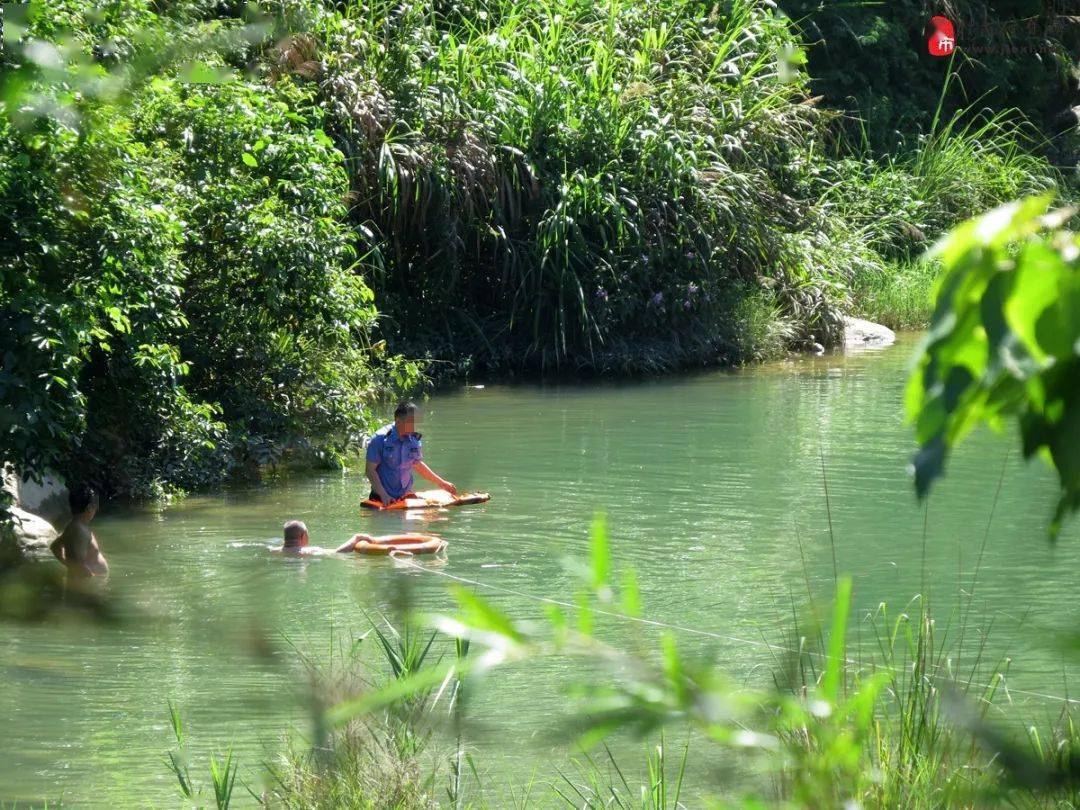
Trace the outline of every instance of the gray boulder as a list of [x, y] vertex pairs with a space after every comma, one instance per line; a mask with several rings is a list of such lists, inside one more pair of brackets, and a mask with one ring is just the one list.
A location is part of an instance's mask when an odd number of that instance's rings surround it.
[[892, 330], [882, 325], [862, 319], [846, 316], [844, 318], [845, 338], [844, 343], [846, 349], [873, 348], [879, 348], [892, 345], [896, 340], [896, 335]]
[[71, 517], [67, 502], [67, 489], [56, 476], [46, 476], [39, 482], [22, 479], [9, 463], [3, 466], [3, 487], [13, 499], [15, 505], [11, 508], [17, 546], [23, 551], [46, 548], [69, 521]]
[[40, 516], [26, 511], [18, 507], [13, 507], [11, 510], [18, 543], [23, 550], [46, 549], [51, 542], [58, 536], [59, 532], [54, 525]]

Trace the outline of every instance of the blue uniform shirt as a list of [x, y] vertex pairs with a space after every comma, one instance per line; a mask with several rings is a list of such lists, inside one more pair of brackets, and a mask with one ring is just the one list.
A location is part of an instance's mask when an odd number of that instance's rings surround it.
[[411, 434], [404, 437], [399, 437], [395, 424], [391, 423], [377, 431], [368, 444], [366, 452], [366, 461], [378, 463], [376, 472], [388, 495], [393, 499], [399, 499], [412, 491], [413, 483], [412, 467], [423, 459], [419, 434]]

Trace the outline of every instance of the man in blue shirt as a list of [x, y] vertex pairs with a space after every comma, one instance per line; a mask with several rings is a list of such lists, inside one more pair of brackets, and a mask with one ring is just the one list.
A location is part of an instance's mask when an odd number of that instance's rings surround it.
[[406, 401], [399, 404], [394, 414], [395, 421], [377, 431], [368, 444], [366, 454], [366, 474], [372, 486], [371, 500], [380, 502], [386, 506], [412, 493], [413, 481], [413, 470], [438, 487], [456, 495], [456, 487], [432, 471], [423, 460], [420, 434], [415, 431], [418, 408], [414, 403]]

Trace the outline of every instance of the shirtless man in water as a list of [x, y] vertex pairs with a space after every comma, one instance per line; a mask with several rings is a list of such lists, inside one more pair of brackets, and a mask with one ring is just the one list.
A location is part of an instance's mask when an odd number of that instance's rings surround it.
[[101, 551], [95, 536], [88, 526], [98, 507], [98, 497], [93, 489], [83, 486], [77, 486], [69, 491], [69, 503], [72, 514], [72, 520], [58, 538], [50, 544], [50, 550], [67, 567], [70, 577], [81, 578], [107, 575], [109, 570], [107, 562]]
[[357, 534], [344, 544], [333, 550], [309, 545], [309, 539], [307, 527], [301, 520], [290, 520], [284, 524], [283, 546], [271, 549], [271, 552], [299, 556], [314, 556], [335, 553], [344, 553], [353, 551], [358, 543], [365, 541], [373, 541], [369, 535]]

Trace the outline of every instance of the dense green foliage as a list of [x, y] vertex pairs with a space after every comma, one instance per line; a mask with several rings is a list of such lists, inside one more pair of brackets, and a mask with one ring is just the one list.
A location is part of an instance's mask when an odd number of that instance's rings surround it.
[[1045, 232], [1071, 214], [1047, 215], [1051, 197], [1043, 196], [1012, 203], [961, 225], [934, 249], [945, 269], [938, 283], [934, 320], [909, 384], [907, 404], [921, 448], [915, 459], [916, 486], [922, 495], [943, 471], [949, 451], [983, 421], [1000, 430], [1012, 418], [1019, 423], [1025, 458], [1038, 454], [1050, 461], [1060, 476], [1061, 492], [1051, 528], [1055, 534], [1066, 514], [1080, 508], [1080, 238], [1068, 231]]
[[794, 163], [819, 138], [824, 117], [805, 100], [801, 54], [783, 21], [742, 0], [711, 12], [693, 2], [611, 3], [601, 7], [562, 2], [546, 6], [538, 20], [530, 2], [501, 2], [487, 16], [429, 15], [423, 6], [374, 5], [328, 23], [324, 92], [339, 118], [346, 153], [356, 161], [354, 216], [369, 238], [376, 290], [407, 344], [447, 345], [451, 360], [467, 352], [486, 365], [638, 366], [654, 346], [662, 363], [677, 358], [743, 359], [762, 349], [763, 335], [754, 335], [754, 309], [776, 310], [798, 339], [835, 336], [847, 265], [873, 260], [843, 239], [836, 222], [820, 215], [799, 185], [809, 169]]
[[929, 87], [927, 136], [884, 162], [869, 153], [852, 156], [834, 143], [836, 124], [811, 101], [803, 54], [787, 21], [761, 4], [739, 0], [710, 10], [691, 2], [613, 3], [595, 8], [567, 2], [548, 6], [537, 23], [527, 2], [499, 2], [486, 15], [430, 14], [421, 6], [350, 6], [346, 19], [324, 19], [325, 29], [293, 57], [305, 71], [324, 56], [323, 95], [336, 120], [335, 134], [354, 163], [355, 220], [368, 242], [378, 298], [398, 329], [391, 335], [399, 345], [429, 349], [453, 363], [469, 355], [482, 365], [636, 369], [697, 362], [740, 361], [812, 341], [836, 341], [851, 284], [890, 273], [887, 261], [911, 254], [971, 211], [1052, 182], [1052, 170], [1020, 149], [1021, 131], [1005, 116], [947, 115], [937, 106], [944, 76]]
[[[1016, 116], [958, 109], [939, 61], [908, 103], [923, 112], [902, 150], [886, 156], [842, 137], [843, 125], [812, 96], [815, 78], [807, 73], [797, 27], [769, 3], [735, 0], [708, 7], [689, 0], [594, 4], [501, 0], [472, 7], [292, 0], [259, 8], [223, 3], [63, 0], [8, 19], [0, 82], [0, 283], [2, 456], [30, 475], [51, 468], [100, 483], [109, 493], [142, 496], [210, 484], [299, 450], [312, 459], [335, 460], [369, 423], [370, 405], [380, 394], [416, 383], [416, 370], [398, 355], [438, 361], [427, 369], [544, 369], [639, 372], [692, 364], [740, 362], [840, 338], [844, 312], [878, 315], [904, 326], [924, 319], [932, 273], [904, 271], [926, 243], [978, 209], [1058, 184], [1054, 169], [1022, 148], [1031, 131]], [[902, 62], [904, 44], [892, 34], [880, 45]]]
[[[376, 316], [371, 291], [351, 269], [356, 253], [345, 219], [346, 180], [340, 155], [324, 132], [311, 92], [283, 80], [272, 85], [186, 84], [162, 76], [130, 89], [122, 106], [97, 97], [93, 104], [68, 101], [63, 115], [0, 119], [0, 223], [5, 235], [0, 260], [0, 331], [5, 349], [0, 385], [4, 458], [31, 474], [50, 467], [98, 484], [108, 493], [143, 497], [220, 482], [233, 468], [275, 462], [285, 448], [306, 449], [327, 460], [355, 441], [370, 422], [369, 407], [389, 384], [373, 371], [370, 335]], [[73, 21], [69, 8], [51, 6], [34, 18], [31, 32], [44, 34]], [[42, 85], [59, 103], [73, 92], [64, 82]], [[412, 372], [394, 367], [403, 384]], [[86, 77], [72, 71], [74, 89]]]
[[[938, 271], [937, 264], [920, 261], [928, 239], [941, 234], [971, 211], [979, 211], [1044, 188], [1054, 181], [1044, 161], [1020, 148], [1026, 130], [1002, 114], [974, 120], [962, 112], [946, 121], [933, 120], [930, 133], [919, 138], [920, 149], [876, 157], [846, 158], [830, 164], [827, 176], [836, 178], [824, 198], [841, 208], [887, 264], [854, 274], [852, 281], [853, 310], [893, 328], [920, 328], [929, 322], [932, 309], [932, 287]], [[939, 105], [956, 78], [951, 77], [943, 90]]]
[[[946, 96], [945, 116], [974, 104], [998, 110], [1016, 108], [1038, 127], [1055, 157], [1075, 162], [1075, 139], [1068, 137], [1077, 120], [1071, 108], [1080, 101], [1080, 78], [1075, 67], [1080, 51], [1080, 32], [1066, 5], [1052, 0], [938, 0], [929, 4], [923, 0], [853, 3], [812, 0], [780, 0], [779, 4], [801, 30], [808, 49], [812, 92], [823, 95], [829, 105], [851, 113], [848, 135], [855, 141], [867, 140], [878, 152], [909, 146], [915, 135], [931, 131], [937, 98], [947, 70], [953, 67], [960, 77]], [[959, 53], [954, 63], [928, 55], [924, 30], [932, 14], [946, 14], [955, 24]]]

